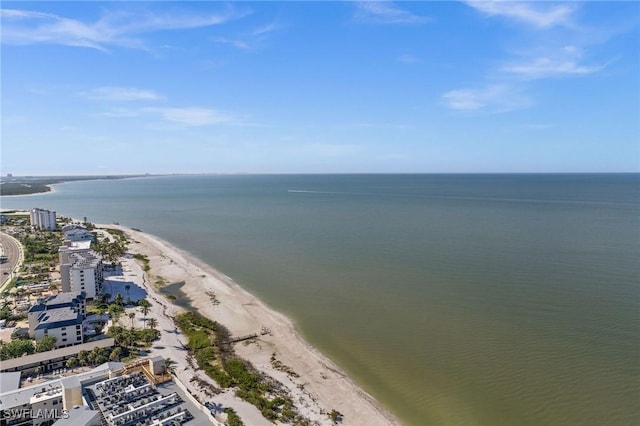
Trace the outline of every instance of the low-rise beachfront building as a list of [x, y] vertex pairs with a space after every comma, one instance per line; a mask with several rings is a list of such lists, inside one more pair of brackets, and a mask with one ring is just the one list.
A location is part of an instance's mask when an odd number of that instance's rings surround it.
[[50, 296], [30, 308], [27, 315], [29, 328], [29, 334], [31, 338], [35, 338], [35, 330], [43, 317], [44, 312], [52, 312], [59, 309], [67, 308], [78, 312], [84, 320], [86, 313], [85, 293], [77, 292], [70, 292], [68, 293], [60, 293], [56, 295]]
[[37, 208], [35, 208], [30, 211], [31, 226], [37, 229], [42, 230], [53, 230], [57, 229], [56, 216], [56, 212]]
[[90, 352], [97, 348], [108, 350], [116, 344], [114, 338], [107, 338], [77, 345], [27, 355], [17, 358], [8, 359], [0, 362], [0, 372], [20, 372], [23, 378], [40, 374], [46, 375], [65, 368], [67, 360], [73, 357], [77, 357], [80, 351], [86, 351]]
[[86, 316], [85, 309], [85, 293], [75, 292], [73, 293], [61, 293], [57, 295], [49, 297], [42, 302], [30, 308], [28, 313], [29, 335], [37, 341], [47, 336], [51, 336], [56, 338], [55, 348], [59, 348], [83, 343], [84, 337], [83, 322]]
[[60, 264], [61, 284], [61, 288], [62, 292], [84, 292], [87, 299], [93, 299], [98, 295], [102, 293], [104, 278], [104, 269], [101, 255], [91, 250], [83, 250], [79, 251], [75, 251], [60, 253], [61, 259], [66, 261]]
[[73, 242], [86, 241], [90, 242], [94, 240], [94, 235], [90, 232], [84, 228], [80, 228], [70, 229], [72, 230], [63, 231], [64, 235], [64, 240]]
[[35, 327], [34, 336], [37, 341], [47, 336], [52, 336], [56, 338], [55, 346], [56, 348], [74, 345], [82, 343], [84, 338], [83, 329], [83, 317], [79, 312], [71, 308], [62, 308], [43, 313], [38, 325]]

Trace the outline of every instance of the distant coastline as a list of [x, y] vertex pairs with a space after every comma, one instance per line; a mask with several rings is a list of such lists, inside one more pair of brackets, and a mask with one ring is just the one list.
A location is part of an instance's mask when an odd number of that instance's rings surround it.
[[54, 191], [50, 185], [66, 182], [88, 180], [121, 179], [152, 176], [147, 173], [142, 175], [106, 175], [84, 176], [9, 176], [1, 178], [0, 185], [0, 196], [28, 195], [45, 193]]

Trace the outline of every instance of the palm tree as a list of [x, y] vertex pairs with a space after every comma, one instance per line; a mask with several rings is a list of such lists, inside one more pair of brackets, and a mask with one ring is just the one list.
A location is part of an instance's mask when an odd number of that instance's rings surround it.
[[168, 372], [172, 374], [175, 374], [176, 368], [176, 362], [170, 358], [166, 358], [165, 361], [165, 367]]
[[131, 330], [133, 330], [134, 326], [134, 324], [135, 312], [130, 312], [128, 315], [128, 316], [131, 320]]
[[145, 324], [145, 329], [146, 327], [146, 323], [147, 319], [146, 318], [148, 313], [150, 312], [149, 303], [146, 299], [144, 299], [140, 301], [141, 310], [142, 314], [143, 312], [144, 318], [143, 320]]
[[106, 312], [107, 310], [104, 305], [98, 305], [96, 311], [96, 312], [101, 319], [102, 319], [102, 317]]
[[123, 297], [121, 293], [119, 292], [118, 291], [114, 300], [115, 304], [121, 306], [123, 305]]
[[125, 343], [126, 346], [131, 347], [136, 343], [136, 336], [133, 330], [124, 330], [123, 335]]
[[148, 321], [149, 328], [153, 330], [155, 330], [158, 323], [156, 319], [154, 318], [150, 318]]

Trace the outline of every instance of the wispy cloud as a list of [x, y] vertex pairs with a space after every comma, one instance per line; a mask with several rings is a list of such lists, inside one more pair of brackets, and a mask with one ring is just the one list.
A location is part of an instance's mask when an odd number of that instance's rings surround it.
[[242, 50], [252, 50], [263, 44], [267, 39], [270, 34], [280, 29], [280, 25], [274, 22], [256, 28], [233, 37], [213, 37], [211, 40], [215, 43], [222, 44], [226, 44]]
[[566, 60], [558, 60], [544, 57], [538, 58], [528, 63], [514, 64], [503, 67], [503, 71], [516, 74], [528, 79], [534, 79], [566, 75], [582, 75], [594, 73], [603, 69], [605, 65], [591, 66], [579, 65], [575, 60], [570, 59]]
[[560, 76], [583, 75], [595, 73], [603, 69], [606, 65], [585, 65], [581, 63], [583, 56], [583, 50], [573, 45], [568, 45], [558, 49], [549, 49], [541, 55], [538, 51], [537, 56], [527, 55], [531, 57], [521, 61], [508, 64], [502, 67], [501, 71], [519, 76], [524, 79], [536, 79]]
[[81, 95], [91, 100], [110, 101], [120, 102], [133, 101], [152, 101], [164, 99], [164, 98], [153, 91], [127, 87], [99, 87], [86, 92], [81, 92]]
[[422, 24], [430, 21], [429, 17], [417, 15], [396, 6], [393, 2], [381, 0], [368, 1], [358, 2], [355, 18], [359, 22], [379, 24]]
[[193, 15], [177, 11], [162, 14], [149, 11], [132, 13], [125, 10], [104, 12], [100, 18], [93, 22], [86, 22], [57, 15], [34, 11], [13, 9], [2, 9], [0, 15], [3, 27], [2, 42], [9, 44], [57, 44], [106, 50], [113, 46], [145, 49], [146, 45], [141, 35], [159, 31], [198, 28], [219, 25], [246, 15], [231, 8], [228, 8], [222, 12], [214, 14]]
[[506, 112], [524, 108], [530, 106], [531, 102], [528, 98], [513, 87], [505, 85], [492, 85], [484, 88], [474, 89], [459, 89], [450, 91], [442, 95], [444, 103], [448, 108], [459, 111], [474, 112], [479, 112], [479, 111], [496, 113], [501, 112]]
[[141, 108], [115, 108], [101, 114], [103, 116], [117, 118], [124, 118], [149, 117], [159, 119], [166, 123], [175, 124], [188, 127], [197, 127], [218, 125], [241, 126], [252, 126], [252, 124], [238, 115], [216, 109], [199, 107], [143, 107]]
[[250, 50], [252, 47], [250, 43], [244, 40], [224, 37], [213, 37], [212, 40], [214, 43], [221, 44], [226, 44], [242, 50]]
[[511, 19], [541, 28], [547, 28], [555, 26], [562, 26], [570, 24], [570, 18], [576, 9], [575, 5], [566, 3], [560, 4], [549, 4], [545, 2], [531, 3], [533, 2], [522, 2], [498, 0], [470, 0], [465, 3], [488, 16], [499, 16]]
[[185, 108], [145, 108], [144, 112], [159, 114], [164, 120], [187, 126], [201, 126], [225, 124], [235, 124], [238, 122], [237, 118], [227, 113], [213, 109], [196, 107], [189, 107]]

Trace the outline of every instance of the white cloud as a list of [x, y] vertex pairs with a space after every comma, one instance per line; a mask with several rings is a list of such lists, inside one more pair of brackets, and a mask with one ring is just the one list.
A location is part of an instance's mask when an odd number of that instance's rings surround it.
[[560, 4], [545, 4], [545, 2], [531, 3], [497, 0], [469, 0], [466, 4], [489, 16], [500, 16], [517, 20], [541, 28], [547, 28], [555, 26], [561, 26], [570, 24], [570, 19], [575, 10], [575, 6], [566, 3]]
[[535, 79], [559, 76], [582, 75], [591, 74], [599, 71], [603, 69], [606, 65], [584, 65], [580, 63], [583, 56], [583, 50], [573, 45], [566, 45], [560, 48], [551, 49], [541, 52], [537, 52], [533, 55], [526, 55], [530, 57], [519, 62], [508, 64], [502, 67], [501, 71], [517, 75], [524, 79]]
[[428, 17], [416, 15], [408, 11], [399, 8], [389, 1], [372, 0], [372, 1], [357, 2], [356, 20], [361, 22], [381, 24], [419, 24], [427, 22], [430, 20]]
[[24, 19], [49, 18], [55, 18], [55, 15], [45, 13], [29, 11], [9, 9], [0, 9], [0, 18], [13, 20]]
[[91, 100], [112, 101], [153, 101], [162, 99], [162, 97], [153, 91], [127, 87], [99, 87], [83, 93], [81, 94]]
[[603, 69], [604, 65], [594, 66], [587, 66], [578, 64], [576, 60], [572, 59], [557, 60], [545, 57], [541, 57], [534, 60], [528, 63], [514, 64], [503, 67], [503, 71], [520, 75], [521, 77], [529, 79], [535, 79], [555, 76], [568, 75], [582, 75], [594, 73]]
[[138, 36], [148, 33], [167, 30], [188, 29], [219, 25], [246, 15], [230, 9], [217, 14], [192, 15], [178, 12], [159, 14], [148, 11], [144, 12], [131, 13], [123, 10], [106, 12], [95, 22], [85, 22], [56, 15], [27, 10], [3, 9], [0, 14], [3, 28], [2, 42], [9, 44], [35, 44], [42, 43], [93, 48], [106, 51], [110, 46], [118, 46], [130, 48], [145, 48], [145, 42]]
[[166, 123], [175, 124], [190, 127], [198, 127], [216, 125], [245, 126], [254, 126], [236, 115], [218, 110], [209, 108], [197, 107], [143, 107], [141, 108], [115, 108], [101, 114], [102, 116], [116, 118], [132, 118], [147, 117], [158, 118]]
[[201, 126], [221, 124], [233, 124], [237, 123], [236, 118], [226, 113], [212, 109], [196, 107], [189, 107], [185, 108], [145, 108], [144, 111], [159, 114], [164, 120], [188, 126]]
[[519, 93], [515, 88], [504, 85], [493, 85], [485, 88], [475, 89], [459, 89], [450, 91], [442, 95], [443, 100], [447, 107], [454, 110], [472, 112], [476, 111], [497, 112], [505, 112], [525, 108], [531, 104], [530, 100], [525, 96]]

